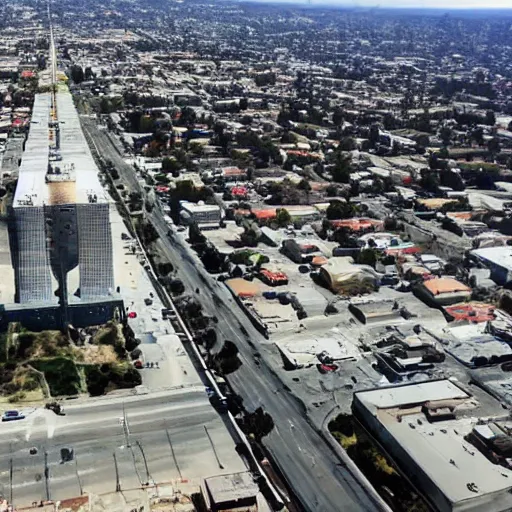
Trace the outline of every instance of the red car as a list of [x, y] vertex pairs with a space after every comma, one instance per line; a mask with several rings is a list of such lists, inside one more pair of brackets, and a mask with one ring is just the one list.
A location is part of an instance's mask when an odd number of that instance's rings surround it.
[[128, 318], [133, 319], [137, 317], [137, 313], [132, 311], [128, 313]]
[[143, 364], [141, 360], [136, 360], [134, 363], [134, 367], [137, 369], [141, 369], [143, 368]]

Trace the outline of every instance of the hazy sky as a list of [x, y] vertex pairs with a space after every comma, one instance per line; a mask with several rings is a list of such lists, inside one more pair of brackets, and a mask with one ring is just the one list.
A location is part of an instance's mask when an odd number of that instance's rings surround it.
[[364, 7], [369, 6], [379, 6], [383, 8], [390, 7], [398, 8], [403, 7], [451, 9], [495, 9], [499, 8], [504, 9], [512, 9], [512, 0], [340, 0], [316, 0], [312, 0], [312, 4], [319, 3], [339, 3], [347, 5], [355, 5]]

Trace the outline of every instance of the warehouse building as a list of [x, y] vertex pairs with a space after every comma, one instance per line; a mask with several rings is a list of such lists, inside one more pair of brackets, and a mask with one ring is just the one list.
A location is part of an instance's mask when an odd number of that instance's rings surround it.
[[[434, 510], [445, 512], [457, 511], [472, 512], [503, 512], [511, 509], [512, 473], [505, 456], [511, 440], [507, 433], [510, 426], [488, 416], [488, 407], [480, 407], [479, 401], [451, 380], [438, 380], [419, 383], [361, 391], [354, 394], [353, 407], [354, 414]], [[501, 414], [497, 403], [495, 414]], [[477, 415], [486, 415], [481, 420]]]

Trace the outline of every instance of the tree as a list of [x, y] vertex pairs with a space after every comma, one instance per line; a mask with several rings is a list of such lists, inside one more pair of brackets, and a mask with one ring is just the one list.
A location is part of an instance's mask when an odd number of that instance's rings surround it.
[[430, 171], [423, 173], [422, 177], [420, 181], [420, 185], [426, 190], [430, 192], [434, 192], [434, 193], [438, 191], [440, 185], [440, 181], [438, 173]]
[[370, 128], [369, 135], [369, 141], [373, 148], [379, 141], [380, 135], [379, 127], [375, 124], [372, 124]]
[[369, 249], [362, 249], [357, 258], [358, 265], [359, 264], [364, 265], [368, 265], [374, 267], [375, 267], [377, 260], [377, 254], [376, 250], [372, 248], [367, 248]]
[[191, 142], [189, 149], [191, 153], [192, 153], [196, 156], [199, 157], [203, 156], [204, 149], [202, 145], [200, 143], [196, 142]]
[[429, 165], [430, 169], [434, 170], [439, 169], [439, 157], [438, 153], [431, 153], [429, 157]]
[[163, 171], [173, 173], [180, 170], [182, 167], [178, 161], [174, 158], [166, 157], [162, 160], [162, 169]]
[[495, 113], [491, 110], [489, 110], [486, 112], [484, 124], [485, 123], [487, 125], [494, 126], [496, 123], [496, 118]]
[[296, 134], [288, 130], [286, 130], [283, 134], [281, 138], [281, 143], [286, 144], [294, 144], [298, 142], [298, 138]]
[[335, 231], [333, 235], [333, 241], [339, 244], [340, 247], [345, 248], [357, 248], [358, 244], [357, 239], [348, 228], [343, 226]]
[[142, 133], [148, 133], [153, 132], [155, 127], [155, 123], [151, 116], [145, 115], [141, 116], [139, 126], [139, 132]]
[[352, 137], [344, 137], [340, 142], [339, 148], [343, 151], [352, 151], [356, 149], [357, 147], [355, 141]]
[[336, 220], [350, 218], [354, 216], [355, 210], [354, 205], [346, 201], [332, 200], [326, 210], [326, 215], [327, 219], [332, 220]]
[[273, 72], [267, 72], [263, 73], [260, 73], [254, 76], [255, 83], [258, 87], [262, 87], [268, 85], [274, 85], [276, 82], [276, 74]]
[[100, 101], [99, 109], [102, 114], [108, 114], [112, 112], [113, 111], [113, 107], [111, 101], [105, 96], [103, 96]]
[[131, 192], [129, 196], [129, 203], [128, 203], [130, 211], [138, 211], [142, 210], [143, 203], [143, 199], [141, 193], [139, 192]]
[[85, 68], [84, 77], [84, 78], [86, 81], [91, 80], [95, 78], [95, 76], [90, 66], [89, 66]]
[[494, 137], [488, 141], [488, 149], [492, 156], [494, 157], [495, 155], [501, 151], [500, 140], [496, 137]]
[[299, 187], [297, 188], [304, 191], [307, 193], [309, 193], [312, 189], [310, 184], [308, 180], [304, 179], [302, 179], [299, 183], [297, 187]]
[[247, 229], [240, 235], [240, 239], [243, 244], [249, 247], [255, 247], [258, 245], [258, 241], [259, 235], [256, 229], [252, 227], [251, 227]]
[[73, 65], [70, 70], [70, 74], [71, 78], [74, 83], [78, 84], [84, 81], [84, 72], [81, 66], [77, 65]]
[[448, 146], [450, 144], [453, 134], [453, 132], [451, 128], [447, 126], [443, 126], [440, 131], [440, 137], [442, 141], [444, 146]]
[[483, 134], [483, 130], [481, 127], [477, 127], [472, 131], [471, 135], [471, 139], [475, 140], [475, 141], [478, 145], [482, 145], [484, 143]]
[[185, 289], [184, 285], [182, 281], [178, 279], [173, 279], [170, 283], [169, 287], [172, 294], [176, 295], [180, 295], [184, 293]]
[[337, 126], [341, 126], [343, 124], [344, 120], [344, 113], [341, 107], [336, 107], [333, 112], [332, 116], [332, 120], [333, 124]]
[[385, 186], [384, 182], [381, 178], [377, 177], [375, 177], [373, 181], [371, 189], [372, 193], [377, 194], [382, 194], [385, 190]]
[[338, 193], [338, 188], [336, 185], [332, 184], [331, 183], [328, 187], [327, 185], [326, 192], [327, 196], [336, 196]]
[[351, 155], [348, 153], [344, 153], [340, 151], [336, 151], [334, 157], [334, 167], [332, 170], [332, 177], [335, 182], [340, 183], [349, 183], [350, 174], [352, 169], [351, 162]]
[[143, 239], [145, 243], [150, 244], [158, 240], [159, 236], [159, 235], [155, 228], [151, 223], [144, 221], [143, 222], [141, 228], [141, 234]]
[[277, 210], [276, 216], [276, 220], [277, 224], [281, 227], [285, 227], [288, 226], [291, 222], [291, 216], [287, 209], [283, 208], [281, 208]]

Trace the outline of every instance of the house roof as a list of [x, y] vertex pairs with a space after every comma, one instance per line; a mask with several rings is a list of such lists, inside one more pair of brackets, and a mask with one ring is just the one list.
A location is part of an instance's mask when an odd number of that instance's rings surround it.
[[453, 278], [446, 277], [444, 278], [432, 279], [424, 282], [424, 287], [434, 295], [438, 295], [446, 293], [452, 293], [461, 291], [470, 292], [471, 288], [467, 286]]

